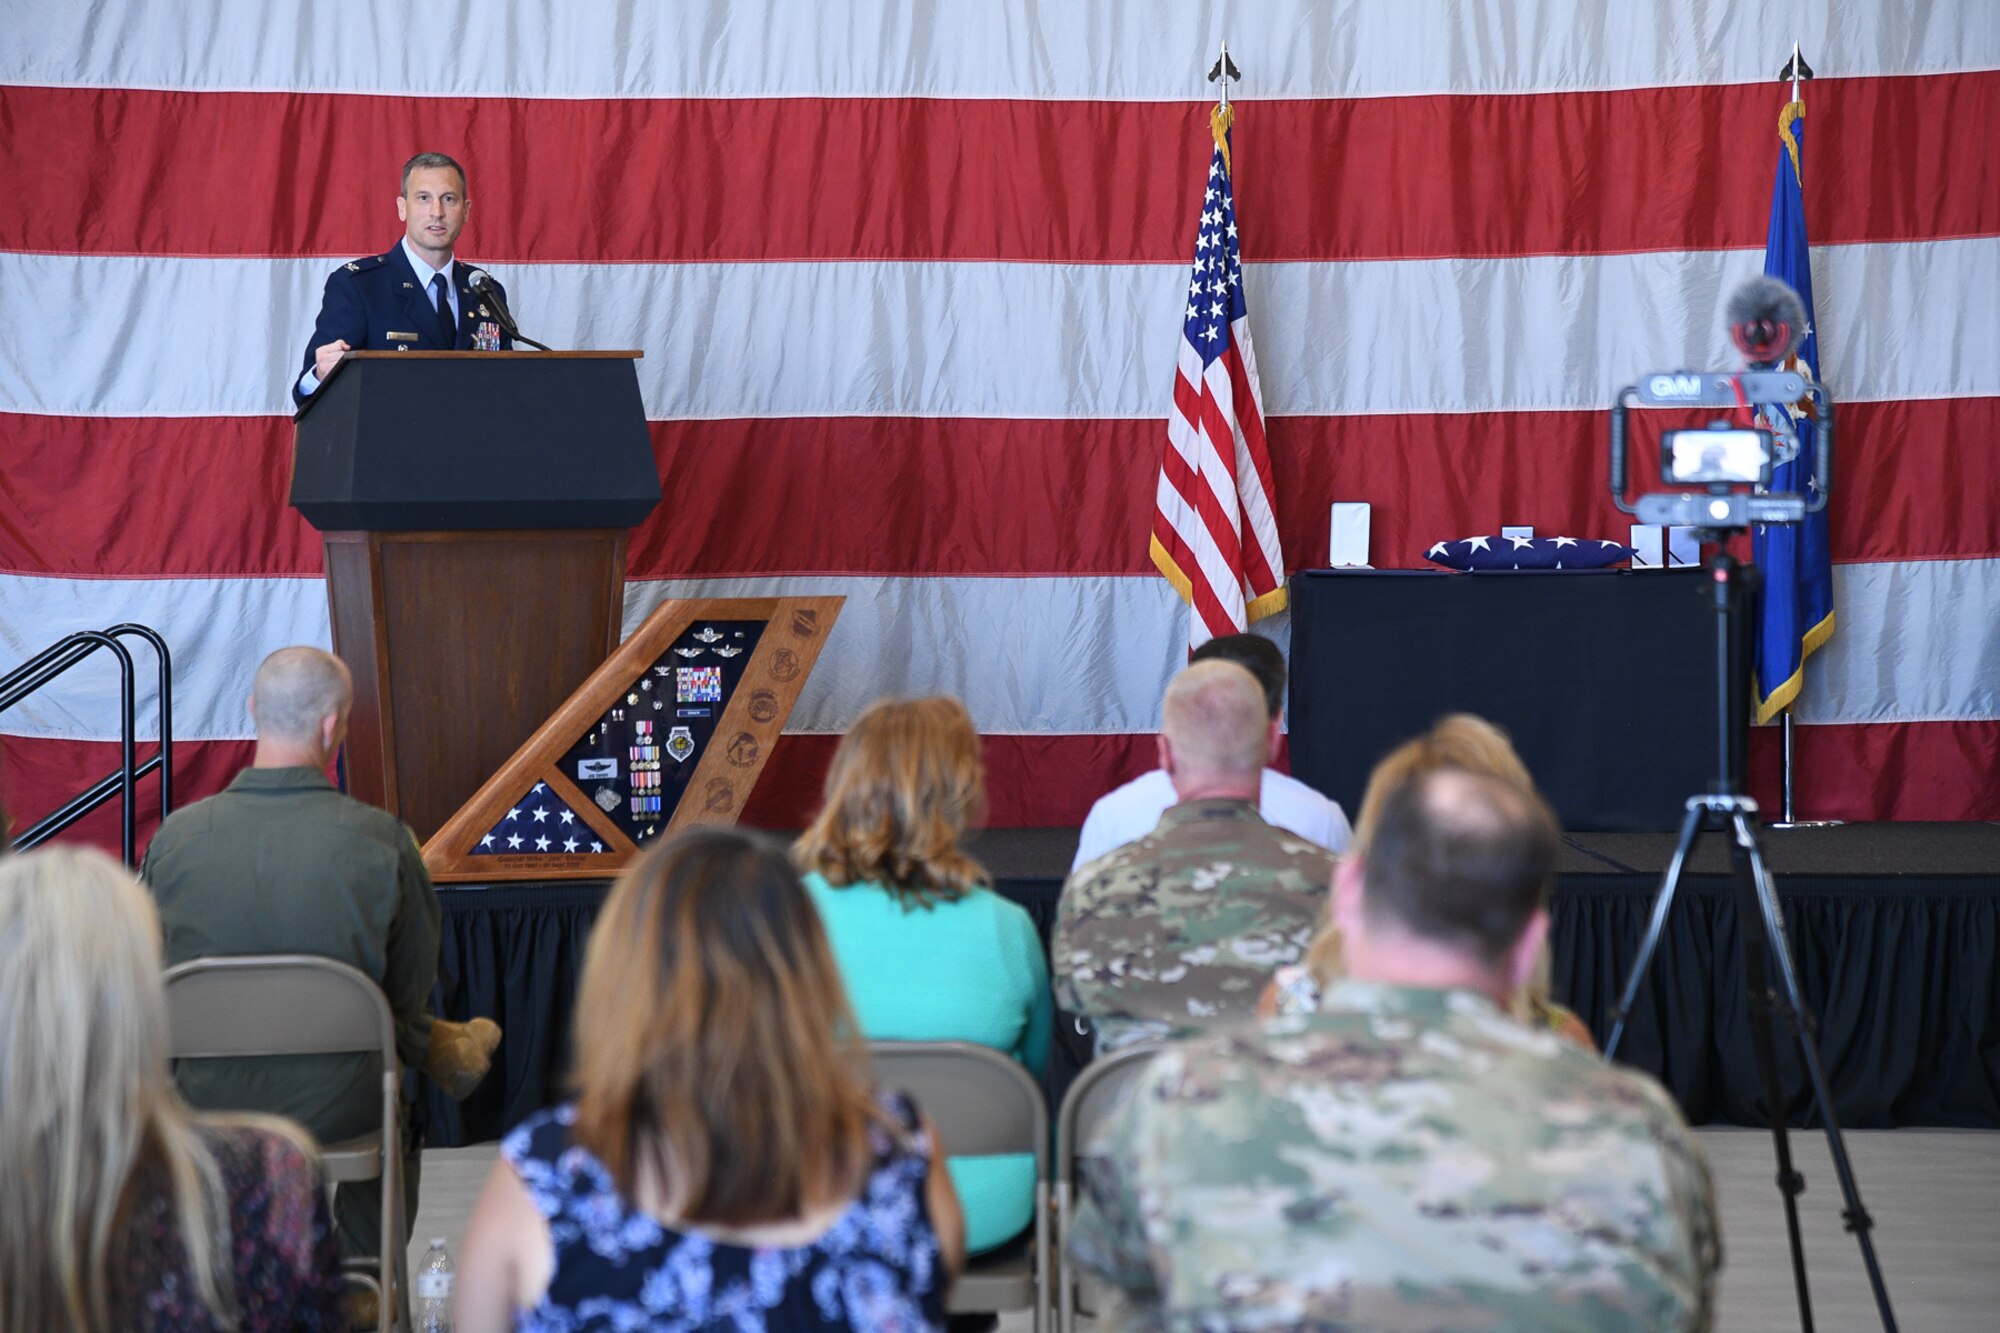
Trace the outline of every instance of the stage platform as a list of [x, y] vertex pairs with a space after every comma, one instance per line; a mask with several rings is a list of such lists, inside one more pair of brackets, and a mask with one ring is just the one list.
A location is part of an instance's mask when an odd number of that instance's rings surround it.
[[[1765, 831], [1763, 848], [1775, 876], [1805, 999], [1820, 1019], [1822, 1055], [1842, 1123], [1852, 1127], [1945, 1126], [2000, 1128], [2000, 824], [1902, 824]], [[430, 1096], [430, 1143], [440, 1147], [490, 1139], [560, 1093], [572, 1001], [587, 933], [609, 885], [575, 883], [439, 889], [444, 915], [440, 1012], [453, 1019], [489, 1014], [506, 1028], [499, 1071], [462, 1106]], [[1762, 1124], [1762, 1098], [1752, 1057], [1725, 843], [1710, 833], [1695, 857], [1631, 1024], [1622, 1059], [1659, 1076], [1696, 1123]], [[1675, 838], [1666, 833], [1566, 834], [1552, 907], [1556, 992], [1604, 1039], [1619, 988], [1640, 941]], [[1074, 829], [987, 830], [968, 844], [1005, 895], [1023, 904], [1046, 935], [1076, 842]], [[1788, 1115], [1801, 1124], [1807, 1107], [1803, 1070], [1787, 1061]]]

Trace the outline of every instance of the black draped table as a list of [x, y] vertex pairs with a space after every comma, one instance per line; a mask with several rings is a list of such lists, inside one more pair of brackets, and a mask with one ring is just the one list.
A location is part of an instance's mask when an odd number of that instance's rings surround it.
[[1470, 712], [1504, 726], [1565, 828], [1577, 830], [1658, 830], [1678, 828], [1687, 795], [1708, 790], [1715, 766], [1715, 623], [1706, 570], [1481, 571], [1301, 571], [1290, 580], [1291, 670], [1288, 717], [1293, 774], [1356, 812], [1369, 774], [1382, 755], [1447, 713]]
[[[1848, 1127], [1933, 1126], [2000, 1127], [2000, 826], [1985, 824], [1881, 824], [1765, 833], [1806, 1001], [1820, 1018], [1824, 1061], [1839, 1115]], [[506, 1029], [495, 1074], [461, 1106], [431, 1091], [429, 1142], [443, 1147], [493, 1139], [530, 1112], [561, 1096], [572, 1004], [588, 931], [609, 886], [587, 883], [443, 889], [441, 1013], [455, 1020], [486, 1013]], [[1629, 1030], [1624, 1058], [1661, 1078], [1692, 1121], [1761, 1124], [1763, 1113], [1743, 994], [1736, 921], [1721, 838], [1708, 838], [1692, 864]], [[1567, 834], [1553, 902], [1555, 990], [1602, 1039], [1626, 970], [1640, 943], [1658, 879], [1673, 846], [1671, 834]], [[1026, 906], [1046, 935], [1075, 841], [1075, 830], [994, 830], [971, 846], [1003, 893]], [[1786, 1068], [1790, 1118], [1800, 1124], [1808, 1104], [1802, 1071]]]

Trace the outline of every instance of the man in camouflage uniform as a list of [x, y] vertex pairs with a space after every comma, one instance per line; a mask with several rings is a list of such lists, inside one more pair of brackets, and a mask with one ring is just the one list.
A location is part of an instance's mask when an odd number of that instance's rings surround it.
[[1075, 870], [1063, 889], [1051, 952], [1056, 998], [1065, 1009], [1095, 1022], [1100, 1052], [1141, 1041], [1250, 1019], [1274, 968], [1298, 961], [1324, 909], [1333, 856], [1323, 848], [1265, 822], [1257, 808], [1263, 765], [1276, 749], [1278, 728], [1255, 678], [1237, 663], [1214, 660], [1195, 663], [1175, 677], [1164, 699], [1159, 758], [1179, 797], [1153, 832]]
[[1554, 822], [1536, 796], [1485, 777], [1449, 770], [1415, 775], [1389, 794], [1365, 862], [1343, 861], [1334, 884], [1334, 913], [1345, 935], [1348, 979], [1328, 990], [1317, 1012], [1162, 1051], [1094, 1143], [1071, 1247], [1077, 1260], [1116, 1288], [1106, 1319], [1110, 1328], [1488, 1330], [1708, 1330], [1721, 1254], [1706, 1160], [1675, 1107], [1652, 1079], [1602, 1064], [1574, 1044], [1506, 1016], [1501, 1003], [1525, 979], [1546, 929], [1545, 896], [1557, 842]]

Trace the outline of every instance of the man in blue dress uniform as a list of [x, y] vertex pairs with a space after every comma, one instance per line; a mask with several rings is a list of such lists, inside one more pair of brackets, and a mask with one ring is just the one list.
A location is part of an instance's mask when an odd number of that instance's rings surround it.
[[[400, 243], [385, 254], [357, 259], [336, 270], [327, 280], [321, 309], [298, 376], [291, 387], [294, 402], [302, 407], [346, 351], [353, 350], [403, 350], [504, 349], [512, 345], [490, 299], [472, 290], [470, 279], [477, 267], [454, 260], [453, 247], [470, 211], [465, 173], [459, 163], [443, 153], [425, 152], [414, 156], [404, 165], [397, 209], [407, 231]], [[501, 303], [506, 291], [494, 282]]]

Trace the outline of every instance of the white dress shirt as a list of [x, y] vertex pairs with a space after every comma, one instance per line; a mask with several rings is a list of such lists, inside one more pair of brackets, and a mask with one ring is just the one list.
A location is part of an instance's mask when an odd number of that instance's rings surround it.
[[[1072, 870], [1154, 830], [1164, 812], [1180, 800], [1165, 770], [1155, 769], [1104, 795], [1093, 806], [1083, 824]], [[1340, 805], [1299, 780], [1267, 767], [1262, 774], [1258, 811], [1266, 821], [1336, 853], [1344, 853], [1352, 840], [1352, 829]]]

